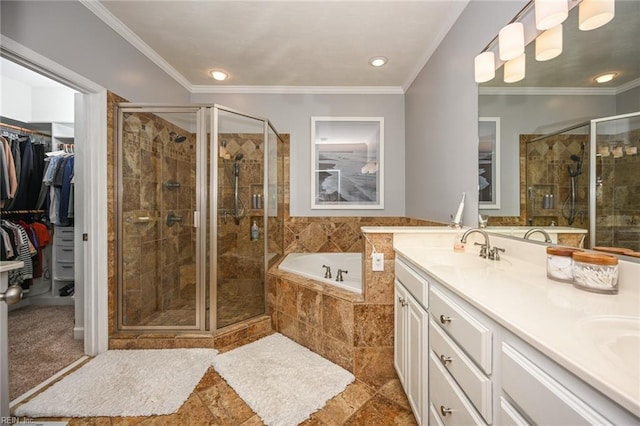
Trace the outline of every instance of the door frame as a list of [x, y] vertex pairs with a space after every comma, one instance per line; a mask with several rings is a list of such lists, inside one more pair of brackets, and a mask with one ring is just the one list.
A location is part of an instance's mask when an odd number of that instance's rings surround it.
[[94, 356], [108, 349], [108, 268], [107, 229], [108, 225], [107, 212], [108, 208], [107, 173], [107, 132], [106, 89], [98, 84], [5, 36], [0, 34], [0, 55], [27, 68], [35, 71], [78, 91], [75, 102], [76, 150], [77, 163], [76, 170], [76, 215], [74, 248], [76, 265], [75, 280], [82, 283], [76, 294], [76, 321], [81, 322], [74, 330], [74, 335], [84, 335], [84, 350], [86, 355]]

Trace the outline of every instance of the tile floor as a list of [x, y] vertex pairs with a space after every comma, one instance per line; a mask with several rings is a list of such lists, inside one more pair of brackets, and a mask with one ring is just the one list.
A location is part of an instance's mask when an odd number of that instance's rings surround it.
[[[52, 418], [37, 420], [67, 420], [70, 426], [97, 426], [164, 425], [220, 425], [241, 426], [263, 425], [262, 421], [213, 368], [209, 368], [193, 392], [177, 413], [165, 416], [137, 417], [109, 417], [64, 419]], [[303, 425], [308, 426], [358, 425], [374, 426], [399, 425], [417, 425], [411, 409], [397, 377], [376, 389], [358, 380], [348, 386], [345, 391], [328, 401], [324, 408], [313, 414]]]

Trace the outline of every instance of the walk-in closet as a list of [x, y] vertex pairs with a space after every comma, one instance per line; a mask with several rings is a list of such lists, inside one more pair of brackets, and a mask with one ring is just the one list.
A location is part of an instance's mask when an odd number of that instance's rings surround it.
[[4, 58], [0, 58], [0, 76], [3, 89], [0, 112], [0, 260], [20, 260], [25, 266], [10, 273], [9, 284], [19, 286], [24, 294], [21, 301], [9, 307], [9, 400], [15, 400], [39, 385], [84, 355], [83, 334], [81, 327], [82, 299], [75, 296], [83, 284], [77, 280], [75, 256], [77, 238], [73, 229], [76, 218], [74, 120], [74, 90], [29, 70]]

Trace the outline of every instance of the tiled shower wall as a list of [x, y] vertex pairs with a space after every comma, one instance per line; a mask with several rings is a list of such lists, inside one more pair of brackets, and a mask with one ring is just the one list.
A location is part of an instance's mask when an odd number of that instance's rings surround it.
[[[589, 196], [589, 136], [560, 134], [538, 141], [526, 143], [526, 163], [527, 193], [526, 197], [527, 213], [527, 219], [534, 226], [549, 226], [553, 220], [557, 226], [571, 226], [589, 230], [588, 200]], [[571, 180], [568, 172], [568, 168], [576, 169], [576, 163], [570, 159], [574, 155], [583, 159], [583, 172], [576, 180], [576, 207], [577, 215], [571, 225], [565, 215], [569, 216], [570, 206]], [[543, 208], [543, 194], [552, 194], [556, 204], [551, 208]], [[581, 151], [583, 145], [585, 152]]]
[[[241, 277], [252, 279], [261, 279], [262, 258], [264, 250], [263, 241], [263, 209], [252, 209], [252, 195], [258, 193], [262, 195], [262, 187], [264, 172], [264, 146], [262, 134], [239, 134], [221, 134], [217, 137], [224, 145], [228, 154], [228, 158], [219, 158], [218, 167], [218, 181], [219, 198], [222, 202], [218, 209], [218, 279], [231, 279]], [[241, 207], [244, 206], [245, 214], [236, 226], [233, 217], [234, 200], [233, 181], [233, 158], [238, 154], [243, 154], [243, 158], [239, 163], [239, 196]], [[260, 229], [260, 237], [258, 242], [250, 240], [250, 227], [255, 220]]]

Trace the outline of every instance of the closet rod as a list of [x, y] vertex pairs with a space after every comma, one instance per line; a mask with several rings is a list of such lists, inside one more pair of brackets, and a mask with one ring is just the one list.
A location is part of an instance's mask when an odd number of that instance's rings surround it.
[[20, 127], [8, 124], [2, 123], [0, 121], [0, 127], [4, 127], [22, 132], [27, 133], [43, 136], [51, 137], [51, 135], [37, 131]]
[[29, 214], [46, 213], [46, 210], [0, 210], [0, 214]]

